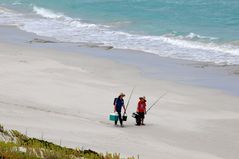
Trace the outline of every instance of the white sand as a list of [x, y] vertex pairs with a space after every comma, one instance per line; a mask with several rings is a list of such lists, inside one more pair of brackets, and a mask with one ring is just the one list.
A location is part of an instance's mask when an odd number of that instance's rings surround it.
[[[68, 146], [75, 147], [87, 148], [102, 152], [118, 152], [125, 156], [130, 156], [139, 154], [140, 159], [217, 159], [221, 158], [230, 159], [237, 159], [239, 155], [239, 98], [227, 95], [220, 91], [176, 84], [171, 82], [149, 79], [142, 77], [137, 69], [121, 65], [108, 60], [80, 55], [75, 53], [67, 53], [46, 49], [36, 49], [0, 43], [0, 123], [10, 128], [18, 129], [30, 136], [41, 138]], [[113, 108], [112, 103], [115, 96], [122, 91], [129, 95], [133, 86], [136, 86], [128, 111], [129, 120], [125, 124], [124, 128], [116, 127], [108, 119], [108, 114], [112, 112]], [[168, 92], [167, 96], [160, 101], [160, 104], [153, 108], [148, 114], [145, 121], [146, 125], [141, 127], [134, 126], [135, 120], [129, 116], [135, 111], [137, 101], [139, 96], [145, 95], [148, 100], [148, 105], [152, 104], [163, 92]]]

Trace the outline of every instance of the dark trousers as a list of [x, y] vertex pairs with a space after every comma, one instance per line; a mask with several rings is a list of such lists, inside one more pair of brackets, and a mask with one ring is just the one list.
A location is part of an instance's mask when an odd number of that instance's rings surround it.
[[138, 114], [138, 116], [136, 116], [136, 124], [139, 125], [143, 124], [143, 121], [145, 117], [145, 113], [143, 112], [137, 112]]
[[119, 119], [121, 126], [123, 125], [123, 120], [122, 119], [121, 112], [118, 112], [117, 110], [118, 116], [118, 120], [115, 121], [115, 124], [116, 126]]

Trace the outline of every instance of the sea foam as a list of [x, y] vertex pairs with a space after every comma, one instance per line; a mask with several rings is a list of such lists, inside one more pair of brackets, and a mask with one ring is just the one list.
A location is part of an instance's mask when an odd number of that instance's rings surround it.
[[195, 34], [197, 33], [190, 33], [186, 35], [178, 35], [174, 33], [170, 33], [159, 36], [155, 36], [135, 34], [124, 32], [126, 31], [113, 30], [113, 27], [104, 25], [100, 25], [92, 23], [84, 23], [81, 19], [68, 17], [62, 13], [36, 6], [33, 6], [32, 10], [39, 17], [29, 17], [22, 14], [11, 12], [6, 9], [0, 9], [0, 24], [18, 24], [19, 28], [29, 32], [33, 32], [39, 35], [53, 37], [61, 41], [70, 42], [104, 43], [106, 45], [110, 45], [116, 48], [123, 49], [139, 50], [148, 53], [156, 54], [160, 56], [167, 57], [190, 60], [199, 61], [211, 62], [219, 64], [239, 64], [239, 46], [234, 43], [218, 43], [218, 39], [215, 37], [211, 37]]
[[48, 9], [42, 8], [41, 7], [33, 6], [33, 11], [37, 14], [43, 17], [48, 18], [65, 18], [64, 14], [60, 13], [56, 13]]

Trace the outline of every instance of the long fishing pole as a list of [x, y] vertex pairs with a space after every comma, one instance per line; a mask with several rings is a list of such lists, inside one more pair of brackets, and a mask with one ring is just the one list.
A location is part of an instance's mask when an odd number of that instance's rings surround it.
[[133, 92], [135, 88], [134, 86], [131, 92], [126, 106], [126, 111], [127, 109], [132, 96]]
[[159, 102], [159, 100], [167, 94], [167, 92], [165, 93], [158, 98], [148, 109], [146, 112], [146, 113], [154, 106]]

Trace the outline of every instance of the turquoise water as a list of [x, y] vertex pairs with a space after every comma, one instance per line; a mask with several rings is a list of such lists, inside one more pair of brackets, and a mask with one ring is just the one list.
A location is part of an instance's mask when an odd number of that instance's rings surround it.
[[63, 41], [78, 42], [103, 43], [105, 45], [111, 45], [117, 48], [139, 50], [148, 53], [153, 53], [160, 56], [199, 61], [203, 61], [227, 64], [239, 64], [239, 0], [141, 0], [0, 0], [1, 11], [0, 18], [0, 24], [17, 24], [21, 29], [41, 35], [53, 37]]

